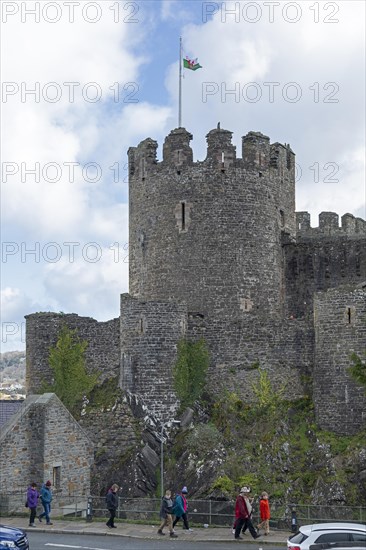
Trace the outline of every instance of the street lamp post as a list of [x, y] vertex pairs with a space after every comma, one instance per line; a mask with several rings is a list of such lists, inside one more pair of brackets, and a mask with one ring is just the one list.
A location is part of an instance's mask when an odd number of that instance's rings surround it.
[[166, 426], [171, 425], [179, 426], [181, 422], [179, 421], [181, 420], [171, 420], [165, 423], [161, 423], [161, 430], [159, 438], [160, 438], [160, 454], [161, 454], [160, 458], [161, 480], [161, 497], [165, 496], [164, 495], [164, 443], [166, 442], [167, 438], [164, 437], [164, 430]]

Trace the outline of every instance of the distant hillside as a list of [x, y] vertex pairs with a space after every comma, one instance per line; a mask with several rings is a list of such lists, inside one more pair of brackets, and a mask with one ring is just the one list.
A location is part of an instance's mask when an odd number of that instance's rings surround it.
[[14, 351], [10, 352], [0, 353], [0, 379], [3, 385], [6, 381], [6, 383], [17, 383], [24, 384], [25, 379], [26, 361], [25, 363], [26, 351]]

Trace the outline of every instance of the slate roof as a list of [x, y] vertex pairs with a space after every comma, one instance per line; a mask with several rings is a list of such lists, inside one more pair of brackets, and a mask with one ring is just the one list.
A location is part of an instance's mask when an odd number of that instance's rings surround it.
[[3, 426], [17, 411], [24, 401], [25, 400], [0, 400], [0, 426]]

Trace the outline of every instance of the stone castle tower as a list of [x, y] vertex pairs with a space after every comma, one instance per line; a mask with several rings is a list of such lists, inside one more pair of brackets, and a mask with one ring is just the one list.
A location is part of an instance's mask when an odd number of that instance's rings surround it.
[[121, 295], [121, 319], [103, 323], [73, 315], [38, 314], [27, 316], [28, 392], [35, 392], [40, 373], [49, 377], [45, 341], [48, 347], [55, 341], [60, 324], [65, 321], [90, 342], [90, 366], [103, 361], [105, 376], [118, 376], [121, 387], [141, 397], [151, 410], [164, 419], [169, 418], [178, 405], [172, 386], [172, 371], [179, 339], [204, 337], [210, 350], [209, 390], [216, 393], [229, 388], [248, 400], [253, 399], [252, 384], [259, 376], [254, 364], [267, 371], [275, 388], [287, 383], [289, 397], [294, 398], [304, 394], [303, 379], [311, 377], [314, 381], [314, 397], [319, 424], [327, 429], [349, 433], [358, 430], [366, 420], [366, 402], [362, 390], [346, 374], [351, 350], [360, 353], [366, 346], [366, 261], [366, 222], [349, 214], [343, 215], [341, 228], [336, 213], [321, 213], [318, 228], [310, 228], [308, 212], [295, 213], [295, 156], [288, 145], [270, 144], [269, 137], [250, 131], [242, 140], [241, 158], [237, 158], [231, 132], [217, 128], [207, 134], [207, 159], [194, 163], [190, 141], [193, 136], [182, 127], [170, 132], [163, 145], [163, 161], [157, 162], [157, 143], [149, 138], [129, 149], [130, 221], [130, 294]]

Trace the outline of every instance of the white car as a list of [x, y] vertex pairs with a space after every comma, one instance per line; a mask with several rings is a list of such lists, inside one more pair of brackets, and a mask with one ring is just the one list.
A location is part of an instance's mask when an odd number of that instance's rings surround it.
[[341, 542], [331, 543], [333, 542], [314, 544], [310, 546], [310, 550], [365, 550], [365, 542], [358, 542], [355, 541], [351, 542]]
[[309, 550], [310, 545], [325, 543], [354, 542], [359, 542], [363, 543], [366, 549], [366, 525], [362, 524], [342, 522], [335, 523], [324, 523], [300, 526], [299, 532], [292, 536], [287, 541], [287, 546], [288, 550]]

